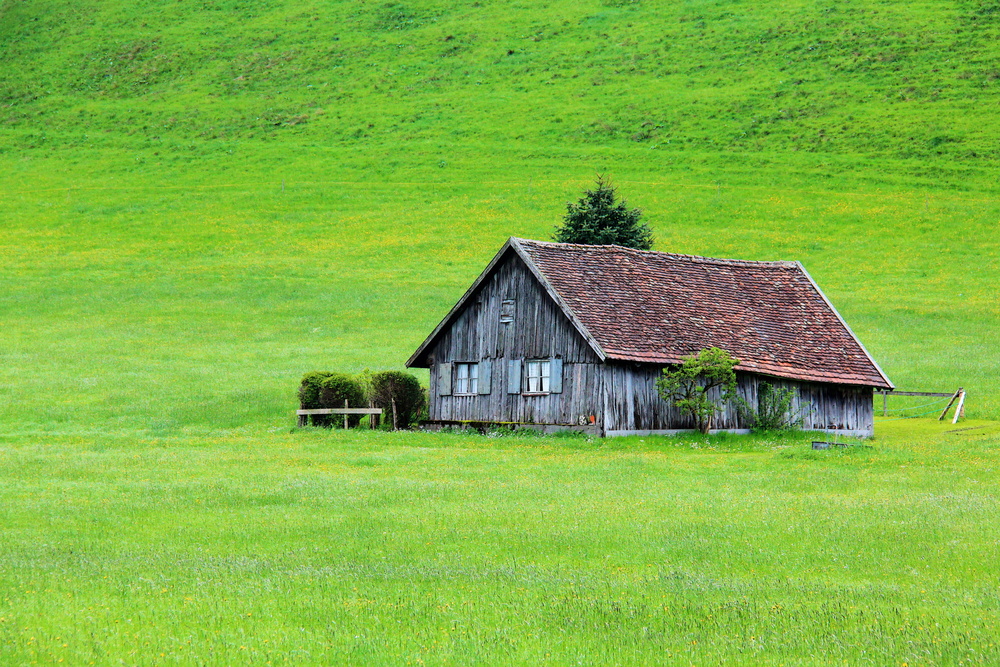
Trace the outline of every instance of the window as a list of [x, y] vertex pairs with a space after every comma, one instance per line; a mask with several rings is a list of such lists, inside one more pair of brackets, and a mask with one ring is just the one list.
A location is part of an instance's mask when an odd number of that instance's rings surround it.
[[500, 322], [506, 324], [513, 322], [515, 313], [515, 300], [509, 299], [501, 301]]
[[479, 368], [477, 363], [455, 363], [455, 389], [454, 393], [457, 395], [470, 395], [478, 393], [478, 382]]
[[548, 393], [550, 390], [550, 382], [551, 368], [550, 361], [546, 360], [529, 360], [526, 365], [527, 369], [526, 377], [527, 381], [527, 393]]

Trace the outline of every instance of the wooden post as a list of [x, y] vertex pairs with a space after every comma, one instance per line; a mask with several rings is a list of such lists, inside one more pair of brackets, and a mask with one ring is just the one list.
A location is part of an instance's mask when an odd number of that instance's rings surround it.
[[951, 399], [943, 411], [938, 419], [940, 421], [944, 419], [948, 411], [951, 407], [955, 401], [964, 390], [960, 387], [951, 398]]
[[883, 397], [883, 417], [887, 417], [887, 396], [888, 392], [885, 390], [882, 391]]
[[394, 431], [398, 430], [398, 426], [396, 405], [394, 396], [392, 396], [391, 399], [392, 412], [393, 422], [393, 429]]
[[960, 389], [960, 395], [958, 405], [957, 405], [952, 423], [957, 425], [959, 418], [964, 412], [965, 391]]
[[[344, 428], [346, 431], [349, 427], [348, 416], [346, 413], [344, 416]], [[344, 408], [347, 409], [348, 407], [348, 401], [346, 398], [344, 401]]]
[[307, 415], [298, 415], [297, 424], [298, 427], [304, 427], [307, 425], [308, 417]]

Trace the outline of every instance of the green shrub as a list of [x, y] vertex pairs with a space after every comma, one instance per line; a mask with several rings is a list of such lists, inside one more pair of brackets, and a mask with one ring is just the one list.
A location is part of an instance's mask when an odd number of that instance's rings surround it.
[[[361, 385], [353, 376], [343, 373], [331, 373], [320, 382], [320, 408], [344, 408], [346, 400], [347, 407], [367, 407], [366, 397]], [[330, 415], [330, 426], [343, 426], [343, 417], [339, 415]], [[361, 415], [352, 415], [348, 417], [348, 425], [355, 428], [361, 420]]]
[[[343, 373], [314, 371], [304, 374], [299, 390], [300, 405], [302, 409], [332, 408], [343, 408], [346, 399], [349, 407], [367, 407], [365, 393], [360, 383], [353, 376]], [[343, 426], [343, 417], [339, 415], [312, 415], [309, 422], [315, 426]], [[357, 426], [361, 419], [360, 415], [351, 415], [348, 419], [349, 426]]]
[[751, 429], [756, 432], [767, 431], [784, 431], [796, 429], [801, 426], [803, 418], [801, 410], [793, 410], [792, 405], [796, 394], [792, 389], [776, 387], [767, 382], [762, 382], [758, 389], [758, 404], [756, 409], [741, 397], [737, 398], [737, 408], [742, 417], [747, 421]]
[[417, 421], [426, 403], [425, 393], [416, 377], [408, 373], [397, 371], [383, 371], [370, 374], [371, 392], [370, 397], [374, 405], [384, 410], [383, 425], [394, 428], [408, 428]]
[[313, 409], [320, 408], [320, 383], [327, 377], [332, 374], [328, 372], [313, 371], [305, 374], [302, 379], [298, 393], [300, 402], [301, 409]]

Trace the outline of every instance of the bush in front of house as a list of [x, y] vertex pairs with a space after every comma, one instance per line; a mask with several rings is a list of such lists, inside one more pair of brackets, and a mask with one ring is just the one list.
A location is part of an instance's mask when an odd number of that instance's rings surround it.
[[393, 428], [407, 428], [417, 421], [425, 405], [425, 393], [416, 377], [408, 373], [397, 371], [381, 371], [370, 374], [370, 398], [375, 407], [383, 409], [383, 425]]
[[[700, 431], [707, 434], [711, 428], [713, 419], [717, 413], [721, 412], [725, 404], [736, 397], [737, 379], [733, 369], [741, 360], [732, 357], [728, 351], [712, 346], [695, 354], [682, 357], [683, 363], [678, 367], [664, 369], [656, 384], [657, 391], [664, 400], [690, 415]], [[712, 398], [712, 389], [719, 389], [718, 399]]]
[[[367, 407], [365, 393], [360, 382], [352, 376], [345, 373], [312, 371], [304, 375], [299, 390], [300, 405], [302, 409], [332, 408], [343, 408], [346, 399], [349, 407]], [[311, 415], [310, 422], [315, 426], [343, 426], [343, 415]], [[357, 426], [361, 419], [361, 415], [350, 415], [348, 419], [349, 426]]]
[[792, 389], [777, 387], [767, 382], [762, 382], [758, 389], [758, 400], [756, 409], [741, 397], [737, 398], [737, 408], [741, 416], [750, 426], [754, 432], [780, 431], [794, 430], [801, 427], [803, 420], [803, 410], [794, 408], [795, 393]]

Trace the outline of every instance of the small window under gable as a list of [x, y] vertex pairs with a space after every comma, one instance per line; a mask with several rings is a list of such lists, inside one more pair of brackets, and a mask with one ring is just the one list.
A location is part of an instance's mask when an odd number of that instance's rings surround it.
[[478, 383], [479, 369], [479, 364], [475, 363], [455, 363], [454, 390], [454, 395], [468, 395], [477, 394], [479, 389]]
[[500, 317], [500, 322], [504, 324], [512, 323], [514, 321], [516, 302], [512, 299], [506, 299], [501, 302]]

